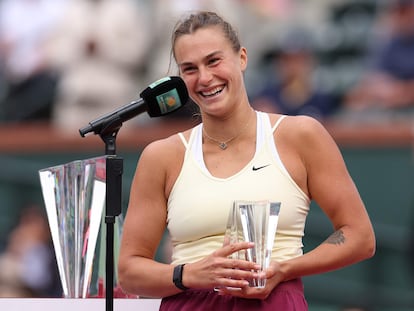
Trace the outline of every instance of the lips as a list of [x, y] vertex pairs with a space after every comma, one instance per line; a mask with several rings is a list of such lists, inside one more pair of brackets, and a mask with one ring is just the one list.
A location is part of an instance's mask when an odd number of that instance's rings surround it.
[[200, 91], [199, 94], [204, 97], [212, 97], [217, 95], [221, 93], [225, 87], [224, 85], [216, 87], [215, 87], [207, 91]]

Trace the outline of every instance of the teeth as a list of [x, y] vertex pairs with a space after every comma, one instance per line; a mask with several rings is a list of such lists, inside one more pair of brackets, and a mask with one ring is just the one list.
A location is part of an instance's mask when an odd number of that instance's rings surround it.
[[223, 90], [223, 87], [217, 87], [213, 89], [210, 91], [206, 92], [202, 92], [200, 93], [204, 96], [211, 96], [215, 95], [219, 93]]

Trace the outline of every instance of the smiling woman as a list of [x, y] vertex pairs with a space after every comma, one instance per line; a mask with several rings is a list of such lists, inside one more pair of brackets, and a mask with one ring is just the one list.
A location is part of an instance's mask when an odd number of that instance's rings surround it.
[[[248, 64], [247, 50], [242, 47], [232, 26], [214, 12], [196, 12], [179, 23], [174, 30], [172, 52], [190, 96], [200, 109], [202, 122], [194, 127], [148, 145], [144, 150], [138, 163], [131, 189], [129, 205], [125, 221], [119, 261], [119, 279], [124, 290], [136, 295], [162, 298], [160, 310], [272, 310], [276, 308], [287, 311], [308, 309], [303, 292], [302, 277], [342, 268], [373, 256], [375, 249], [375, 238], [366, 209], [348, 172], [337, 145], [322, 125], [312, 117], [271, 114], [255, 111], [249, 103], [243, 76]], [[249, 261], [231, 258], [232, 253], [254, 247], [249, 243], [223, 244], [228, 213], [236, 200], [256, 201], [263, 200], [282, 202], [269, 269], [265, 272], [266, 286], [262, 288], [249, 287], [248, 280], [257, 277], [257, 266]], [[334, 232], [314, 249], [304, 254], [302, 240], [311, 200], [315, 201], [332, 222]], [[172, 264], [165, 264], [154, 261], [155, 253], [166, 228], [172, 237]]]
[[[252, 110], [248, 103], [247, 94], [244, 86], [243, 73], [246, 69], [247, 65], [247, 52], [245, 48], [241, 48], [238, 42], [234, 43], [236, 39], [234, 32], [227, 31], [224, 36], [216, 36], [216, 32], [223, 32], [219, 27], [214, 25], [207, 28], [198, 28], [195, 25], [192, 29], [193, 33], [187, 34], [183, 32], [179, 35], [181, 29], [177, 29], [175, 41], [175, 46], [173, 54], [177, 62], [182, 77], [186, 82], [188, 88], [192, 98], [199, 105], [201, 112], [208, 115], [219, 113], [224, 109], [228, 114], [228, 103], [224, 99], [231, 97], [234, 104], [246, 108], [243, 112], [246, 115], [240, 120], [241, 124], [245, 124], [247, 119], [252, 115]], [[234, 136], [235, 132], [240, 128], [240, 124], [235, 124], [235, 127], [229, 129], [229, 137]], [[218, 132], [213, 127], [207, 132]], [[222, 139], [227, 133], [221, 133]], [[228, 25], [225, 29], [229, 29]], [[193, 35], [196, 31], [197, 35]]]

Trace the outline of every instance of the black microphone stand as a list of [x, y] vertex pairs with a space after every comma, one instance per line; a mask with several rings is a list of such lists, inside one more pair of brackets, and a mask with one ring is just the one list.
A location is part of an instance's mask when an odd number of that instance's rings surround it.
[[122, 121], [118, 118], [110, 121], [103, 127], [99, 134], [99, 135], [105, 144], [106, 164], [106, 206], [105, 213], [106, 235], [106, 276], [105, 291], [106, 311], [113, 311], [114, 291], [114, 227], [116, 219], [121, 213], [122, 189], [123, 159], [116, 155], [116, 137], [122, 125]]

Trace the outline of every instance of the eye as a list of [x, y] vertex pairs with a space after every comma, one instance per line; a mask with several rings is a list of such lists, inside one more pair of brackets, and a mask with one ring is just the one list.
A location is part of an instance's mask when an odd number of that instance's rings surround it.
[[198, 69], [194, 66], [186, 66], [181, 68], [182, 73], [183, 73], [189, 74], [194, 72]]
[[218, 64], [220, 60], [220, 58], [211, 58], [210, 60], [209, 58], [208, 65], [213, 66]]

